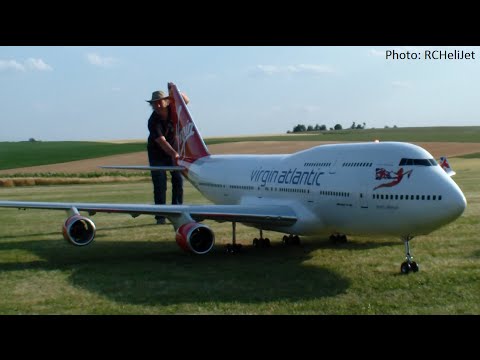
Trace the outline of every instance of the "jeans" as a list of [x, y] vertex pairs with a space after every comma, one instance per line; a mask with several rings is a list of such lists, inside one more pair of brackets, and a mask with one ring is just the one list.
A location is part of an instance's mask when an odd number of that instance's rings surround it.
[[[160, 170], [151, 171], [152, 182], [153, 184], [154, 200], [155, 204], [159, 204], [163, 205], [166, 204], [167, 178], [166, 171]], [[172, 197], [172, 204], [183, 204], [183, 179], [180, 171], [171, 171]], [[155, 159], [149, 152], [149, 160], [150, 166], [172, 166], [173, 164], [172, 159]], [[157, 220], [165, 218], [162, 216], [156, 216]]]

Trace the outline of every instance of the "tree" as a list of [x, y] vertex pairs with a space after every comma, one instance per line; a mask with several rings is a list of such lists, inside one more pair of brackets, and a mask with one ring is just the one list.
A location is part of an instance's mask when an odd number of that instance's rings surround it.
[[340, 124], [336, 124], [334, 127], [335, 130], [342, 130], [342, 125]]
[[357, 124], [354, 122], [353, 122], [350, 128], [353, 129], [365, 129], [366, 125], [365, 121], [364, 123], [363, 121], [363, 127], [361, 124]]
[[306, 130], [306, 129], [305, 125], [301, 124], [299, 124], [293, 128], [293, 132], [295, 133], [300, 132], [305, 132]]
[[312, 125], [308, 125], [307, 130], [308, 131], [313, 131], [314, 129]]

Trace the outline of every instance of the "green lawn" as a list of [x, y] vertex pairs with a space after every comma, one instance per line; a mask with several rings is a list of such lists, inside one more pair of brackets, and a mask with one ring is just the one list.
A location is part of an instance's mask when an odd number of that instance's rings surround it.
[[[455, 222], [429, 235], [416, 238], [411, 242], [413, 255], [421, 267], [418, 273], [400, 275], [399, 267], [404, 258], [404, 247], [399, 239], [388, 237], [377, 238], [352, 236], [347, 244], [333, 245], [326, 239], [305, 238], [301, 247], [283, 247], [280, 241], [282, 233], [264, 232], [272, 241], [272, 249], [258, 249], [251, 247], [251, 239], [259, 234], [256, 230], [237, 225], [237, 239], [245, 245], [245, 252], [234, 255], [225, 254], [223, 246], [231, 240], [231, 224], [206, 221], [216, 233], [217, 245], [207, 256], [197, 256], [183, 252], [175, 243], [171, 225], [157, 226], [151, 216], [130, 217], [124, 214], [98, 214], [92, 217], [97, 226], [97, 237], [93, 244], [85, 248], [76, 248], [66, 243], [61, 236], [61, 225], [67, 216], [61, 211], [0, 209], [0, 314], [480, 314], [480, 266], [480, 244], [478, 240], [480, 212], [480, 159], [463, 159], [453, 158], [449, 160], [457, 173], [454, 178], [467, 196], [468, 206], [463, 216]], [[0, 188], [0, 199], [6, 200], [152, 203], [152, 188], [149, 182], [134, 183]], [[187, 183], [184, 196], [187, 203], [204, 203], [204, 198]]]
[[59, 163], [119, 154], [142, 151], [146, 151], [146, 143], [137, 143], [117, 144], [101, 142], [77, 142], [73, 141], [59, 142], [0, 142], [0, 170], [24, 167]]

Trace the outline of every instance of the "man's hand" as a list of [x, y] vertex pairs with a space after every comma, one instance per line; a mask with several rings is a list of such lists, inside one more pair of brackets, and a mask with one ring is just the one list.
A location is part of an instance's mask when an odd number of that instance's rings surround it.
[[175, 152], [172, 157], [172, 158], [174, 165], [177, 165], [178, 163], [179, 158], [180, 158], [179, 154]]

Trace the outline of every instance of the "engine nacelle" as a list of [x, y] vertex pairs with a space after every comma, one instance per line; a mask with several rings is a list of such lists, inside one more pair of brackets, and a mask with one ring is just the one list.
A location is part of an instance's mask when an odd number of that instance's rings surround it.
[[95, 236], [96, 230], [95, 224], [88, 218], [82, 216], [77, 214], [68, 218], [65, 222], [63, 226], [63, 235], [66, 241], [76, 246], [85, 246], [89, 244], [93, 241]]
[[208, 253], [213, 247], [215, 240], [214, 234], [212, 230], [208, 227], [200, 223], [192, 222], [181, 225], [176, 232], [176, 242], [183, 250], [187, 251], [191, 251], [196, 254], [202, 255]]

